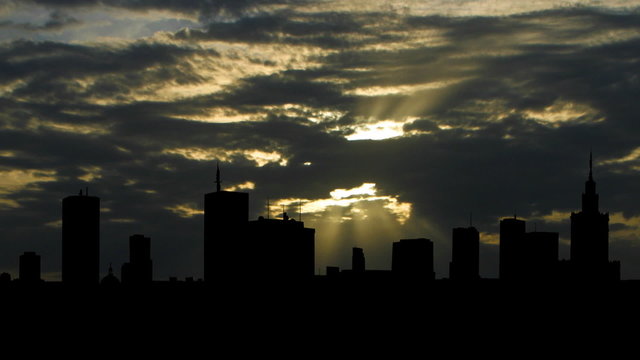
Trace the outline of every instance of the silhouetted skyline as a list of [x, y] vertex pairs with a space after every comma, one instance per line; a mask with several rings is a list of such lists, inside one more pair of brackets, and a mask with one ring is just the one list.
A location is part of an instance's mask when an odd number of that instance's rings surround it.
[[[259, 218], [253, 221], [248, 220], [250, 194], [223, 190], [220, 167], [216, 166], [216, 191], [205, 195], [205, 203], [203, 236], [205, 269], [209, 269], [205, 281], [212, 286], [266, 282], [309, 282], [320, 274], [316, 273], [315, 252], [315, 229], [305, 227], [303, 222], [291, 218], [283, 211], [281, 219]], [[571, 259], [559, 260], [559, 234], [552, 232], [526, 232], [526, 222], [516, 217], [500, 219], [500, 236], [499, 279], [506, 282], [596, 282], [620, 280], [620, 261], [609, 261], [609, 215], [599, 211], [599, 199], [593, 174], [593, 156], [590, 152], [588, 177], [582, 197], [582, 211], [571, 214]], [[100, 237], [100, 198], [88, 195], [88, 188], [75, 196], [65, 197], [62, 202], [62, 284], [78, 287], [126, 285], [136, 287], [148, 286], [154, 281], [151, 254], [151, 239], [141, 234], [129, 236], [129, 262], [122, 264], [120, 280], [116, 275], [110, 263], [106, 277], [99, 279]], [[392, 240], [390, 270], [367, 269], [363, 248], [353, 247], [351, 258], [351, 269], [340, 271], [340, 267], [327, 267], [326, 278], [377, 281], [386, 279], [423, 285], [436, 279], [434, 264], [434, 243], [426, 238]], [[452, 252], [449, 280], [459, 282], [474, 282], [482, 279], [479, 273], [479, 254], [480, 234], [474, 226], [460, 227], [452, 229]], [[35, 252], [25, 252], [20, 258], [20, 270], [19, 281], [24, 285], [41, 283], [41, 259]], [[186, 277], [186, 283], [193, 283], [193, 277]], [[176, 278], [172, 278], [169, 283], [175, 283]]]

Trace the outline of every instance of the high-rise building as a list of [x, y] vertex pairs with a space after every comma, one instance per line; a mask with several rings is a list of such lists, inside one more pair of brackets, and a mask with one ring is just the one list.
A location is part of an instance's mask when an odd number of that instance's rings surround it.
[[407, 278], [425, 280], [434, 280], [435, 278], [433, 255], [433, 242], [425, 238], [419, 238], [417, 239], [403, 239], [398, 242], [394, 242], [392, 246], [392, 272], [395, 277], [407, 279]]
[[41, 282], [41, 257], [34, 252], [24, 252], [24, 254], [19, 257], [19, 279], [21, 283], [26, 284], [33, 284]]
[[140, 234], [135, 234], [129, 237], [130, 261], [122, 266], [122, 284], [150, 284], [152, 281], [152, 262], [150, 254], [150, 238]]
[[99, 268], [100, 248], [100, 197], [88, 196], [88, 192], [83, 194], [81, 190], [79, 195], [65, 197], [62, 202], [62, 282], [67, 285], [91, 286], [99, 284], [100, 266]]
[[474, 227], [463, 228], [453, 228], [452, 241], [452, 260], [450, 264], [450, 279], [455, 280], [461, 280], [470, 281], [479, 279], [479, 235], [478, 230]]
[[243, 257], [243, 266], [248, 272], [244, 272], [251, 278], [268, 278], [276, 280], [305, 279], [313, 278], [315, 269], [315, 229], [304, 227], [304, 222], [290, 219], [285, 212], [282, 219], [266, 219], [262, 217], [255, 221], [250, 221], [248, 225], [248, 234], [247, 239], [244, 243]]
[[523, 265], [522, 261], [524, 254], [524, 238], [526, 229], [526, 225], [525, 221], [515, 218], [505, 218], [500, 221], [500, 233], [499, 256], [499, 277], [503, 280], [509, 280], [520, 279], [522, 275]]
[[543, 281], [557, 280], [559, 268], [558, 261], [559, 234], [556, 232], [536, 232], [525, 233], [524, 242], [524, 249], [521, 260], [523, 269], [521, 274], [526, 280]]
[[221, 188], [220, 171], [218, 167], [216, 175], [217, 188], [215, 192], [205, 194], [204, 203], [204, 277], [207, 282], [218, 280], [226, 281], [231, 280], [243, 271], [246, 265], [243, 247], [245, 243], [249, 212], [249, 197], [247, 193], [224, 191]]
[[582, 211], [571, 214], [571, 242], [570, 253], [572, 273], [573, 277], [580, 280], [619, 280], [619, 263], [614, 262], [610, 263], [608, 246], [609, 234], [609, 214], [599, 212], [599, 196], [596, 190], [596, 183], [593, 178], [593, 158], [591, 153], [590, 155], [588, 179], [585, 183], [585, 191], [582, 195]]
[[352, 271], [355, 273], [364, 273], [365, 271], [365, 259], [364, 252], [362, 248], [354, 247], [352, 250]]

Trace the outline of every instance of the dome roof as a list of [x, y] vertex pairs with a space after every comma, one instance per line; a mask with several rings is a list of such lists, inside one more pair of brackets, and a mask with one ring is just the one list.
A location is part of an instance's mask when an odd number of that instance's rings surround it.
[[103, 286], [115, 286], [120, 284], [120, 280], [113, 274], [113, 270], [111, 264], [109, 267], [109, 271], [108, 275], [103, 278], [100, 283]]

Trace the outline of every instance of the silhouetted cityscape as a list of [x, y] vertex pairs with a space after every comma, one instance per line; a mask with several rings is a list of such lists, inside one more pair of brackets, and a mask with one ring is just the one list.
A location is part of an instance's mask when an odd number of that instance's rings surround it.
[[[249, 220], [249, 193], [223, 190], [219, 166], [216, 173], [216, 191], [204, 195], [204, 279], [186, 278], [183, 282], [172, 276], [168, 281], [154, 281], [151, 253], [152, 239], [142, 234], [132, 234], [129, 239], [129, 261], [122, 265], [119, 278], [109, 263], [107, 276], [100, 279], [100, 240], [100, 197], [89, 195], [88, 188], [62, 199], [62, 280], [60, 284], [66, 287], [83, 288], [96, 286], [142, 288], [156, 284], [229, 285], [260, 283], [312, 283], [394, 282], [419, 285], [436, 282], [434, 267], [434, 242], [427, 238], [401, 239], [391, 243], [391, 259], [390, 270], [373, 270], [366, 267], [366, 249], [357, 247], [352, 248], [352, 266], [350, 270], [328, 265], [325, 275], [315, 274], [315, 229], [305, 227], [304, 222], [289, 217], [284, 210], [281, 218], [260, 217], [256, 220]], [[593, 174], [593, 161], [590, 153], [588, 176], [582, 196], [581, 210], [571, 214], [570, 260], [559, 260], [559, 232], [526, 232], [526, 222], [516, 217], [500, 219], [499, 256], [499, 281], [504, 282], [534, 282], [545, 283], [570, 282], [591, 283], [616, 282], [620, 280], [620, 262], [609, 260], [609, 214], [600, 212], [599, 199]], [[479, 273], [480, 232], [470, 222], [469, 226], [452, 229], [452, 255], [449, 267], [449, 277], [438, 281], [469, 283], [497, 279], [482, 279]], [[26, 252], [19, 257], [19, 278], [13, 281], [8, 273], [0, 274], [0, 282], [5, 285], [11, 283], [34, 287], [45, 283], [41, 278], [41, 257], [34, 252]]]

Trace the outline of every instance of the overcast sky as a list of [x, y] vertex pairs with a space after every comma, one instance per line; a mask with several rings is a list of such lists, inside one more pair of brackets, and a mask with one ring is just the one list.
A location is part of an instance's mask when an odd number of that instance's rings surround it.
[[622, 261], [622, 278], [640, 277], [640, 1], [352, 0], [260, 0], [161, 1], [0, 0], [0, 270], [17, 276], [18, 256], [26, 250], [41, 253], [44, 278], [60, 279], [61, 253], [61, 199], [86, 187], [101, 200], [101, 267], [105, 274], [110, 262], [117, 271], [128, 258], [128, 235], [141, 233], [151, 237], [155, 279], [203, 275], [203, 194], [214, 190], [216, 160], [220, 162], [224, 189], [250, 192], [251, 219], [267, 213], [266, 202], [270, 198], [272, 218], [285, 209], [297, 219], [300, 201], [305, 225], [316, 228], [316, 265], [322, 273], [328, 264], [350, 269], [351, 247], [363, 247], [369, 269], [390, 269], [391, 243], [402, 238], [426, 237], [434, 241], [437, 277], [447, 277], [452, 228], [469, 224], [470, 212], [481, 235], [481, 276], [497, 277], [498, 219], [515, 215], [527, 220], [527, 230], [560, 232], [562, 258], [568, 258], [569, 212], [578, 210], [588, 171], [589, 150], [593, 149], [601, 211], [610, 213], [610, 258]]

